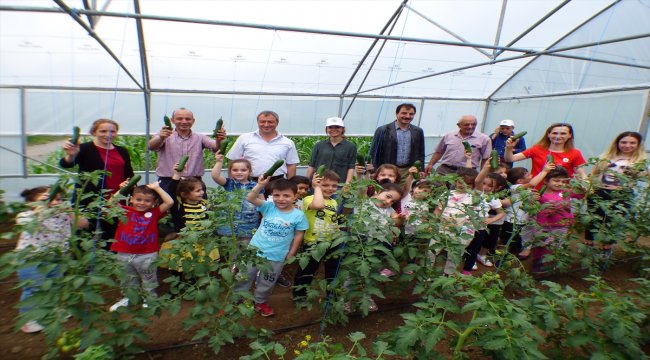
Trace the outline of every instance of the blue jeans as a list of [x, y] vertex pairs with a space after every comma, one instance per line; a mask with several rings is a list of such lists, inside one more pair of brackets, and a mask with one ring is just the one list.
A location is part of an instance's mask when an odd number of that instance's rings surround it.
[[[53, 270], [46, 274], [40, 271], [37, 266], [32, 266], [20, 269], [17, 272], [18, 277], [21, 282], [30, 281], [28, 284], [23, 284], [20, 300], [21, 304], [39, 290], [45, 280], [51, 278], [57, 278], [62, 277], [58, 266]], [[18, 312], [23, 313], [31, 309], [33, 307], [20, 307]]]

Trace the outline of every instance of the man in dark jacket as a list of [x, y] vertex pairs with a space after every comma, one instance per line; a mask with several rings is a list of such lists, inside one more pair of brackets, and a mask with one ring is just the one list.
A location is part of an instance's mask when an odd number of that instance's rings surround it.
[[397, 106], [396, 111], [396, 119], [395, 121], [377, 128], [374, 135], [370, 151], [370, 155], [372, 164], [375, 169], [386, 163], [395, 165], [400, 169], [400, 173], [403, 179], [408, 175], [408, 168], [414, 165], [416, 161], [420, 160], [420, 171], [424, 163], [425, 149], [424, 133], [422, 129], [412, 124], [416, 111], [414, 104], [404, 103]]

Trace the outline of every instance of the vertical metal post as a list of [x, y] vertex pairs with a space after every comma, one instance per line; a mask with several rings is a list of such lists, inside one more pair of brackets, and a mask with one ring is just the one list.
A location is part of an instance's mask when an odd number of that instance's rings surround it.
[[[642, 135], [642, 136], [646, 136], [648, 132], [648, 129], [650, 125], [650, 91], [647, 92], [646, 99], [644, 109], [640, 120], [639, 131]], [[649, 150], [648, 145], [646, 145], [646, 153]], [[647, 142], [646, 140], [646, 144], [650, 144]]]
[[20, 126], [21, 130], [21, 147], [23, 178], [27, 178], [27, 159], [26, 154], [27, 142], [26, 127], [27, 129], [26, 108], [26, 90], [23, 86], [20, 89], [20, 114], [21, 122]]
[[485, 101], [485, 108], [483, 114], [483, 119], [481, 127], [481, 132], [485, 134], [485, 127], [487, 119], [488, 112], [490, 103], [490, 101], [491, 100], [487, 99]]
[[339, 95], [339, 99], [338, 116], [341, 117], [342, 117], [342, 111], [343, 107], [344, 97], [342, 94], [340, 97]]
[[420, 105], [419, 103], [420, 108], [418, 111], [417, 127], [421, 127], [422, 113], [423, 113], [424, 105], [425, 102], [424, 99], [420, 99]]
[[[150, 130], [151, 118], [150, 114], [151, 106], [151, 90], [148, 66], [142, 19], [138, 18], [136, 21], [136, 27], [137, 31], [141, 66], [141, 70], [143, 82], [143, 91], [145, 104], [146, 126], [146, 138], [147, 144], [150, 139]], [[147, 145], [145, 156], [145, 182], [149, 184], [150, 160], [151, 151]], [[140, 7], [139, 0], [134, 0], [134, 6], [136, 14], [140, 14]]]

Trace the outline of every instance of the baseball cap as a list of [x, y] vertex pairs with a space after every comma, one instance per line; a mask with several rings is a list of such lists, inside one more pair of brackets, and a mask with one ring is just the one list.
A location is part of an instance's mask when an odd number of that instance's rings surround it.
[[326, 127], [333, 126], [338, 126], [345, 127], [344, 123], [342, 119], [338, 117], [331, 117], [326, 119]]
[[515, 126], [514, 121], [509, 119], [504, 119], [506, 120], [502, 120], [499, 125], [502, 126], [506, 126], [513, 127]]

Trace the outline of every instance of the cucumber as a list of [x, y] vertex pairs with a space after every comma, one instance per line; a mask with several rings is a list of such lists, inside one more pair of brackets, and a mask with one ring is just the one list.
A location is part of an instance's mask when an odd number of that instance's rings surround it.
[[165, 124], [166, 125], [164, 126], [171, 130], [172, 130], [172, 124], [170, 118], [166, 115], [165, 114], [163, 119]]
[[539, 190], [538, 193], [540, 196], [544, 194], [544, 193], [547, 189], [547, 185], [543, 185]]
[[226, 151], [229, 144], [229, 140], [228, 139], [224, 139], [221, 143], [220, 149], [220, 153], [225, 156]]
[[552, 154], [548, 154], [547, 157], [547, 163], [553, 163], [554, 165], [555, 161], [554, 158]]
[[472, 148], [470, 143], [466, 141], [463, 141], [463, 145], [465, 149], [465, 152], [472, 152]]
[[124, 187], [119, 190], [120, 195], [125, 196], [129, 195], [134, 187], [136, 186], [139, 181], [140, 181], [141, 177], [140, 175], [136, 175], [130, 179], [128, 183]]
[[492, 150], [491, 155], [491, 168], [496, 170], [498, 168], [499, 162], [499, 156], [497, 150]]
[[223, 120], [221, 116], [216, 123], [215, 130], [214, 128], [213, 134], [216, 139], [219, 130], [221, 130], [223, 126]]
[[317, 169], [316, 174], [320, 177], [322, 177], [324, 174], [326, 169], [325, 165], [320, 165]]
[[513, 141], [517, 140], [522, 137], [526, 135], [527, 133], [527, 131], [523, 131], [521, 132], [516, 134], [511, 137]]
[[73, 129], [72, 136], [70, 142], [75, 145], [76, 145], [79, 143], [80, 137], [80, 129], [78, 126], [74, 126]]
[[179, 173], [183, 171], [187, 162], [189, 158], [189, 156], [187, 155], [183, 155], [183, 156], [179, 162], [177, 167], [176, 170]]
[[63, 185], [61, 180], [57, 180], [51, 187], [48, 196], [48, 202], [50, 202], [54, 200], [58, 194], [62, 193], [64, 189], [63, 190]]
[[263, 175], [265, 179], [269, 178], [270, 177], [284, 164], [284, 160], [277, 160]]
[[415, 173], [413, 177], [414, 179], [415, 180], [419, 180], [420, 176], [420, 172], [421, 166], [422, 165], [420, 160], [418, 160], [414, 162], [413, 166], [417, 168], [418, 170], [419, 171]]
[[365, 155], [358, 153], [357, 156], [357, 162], [360, 166], [364, 166], [364, 168], [366, 164], [365, 159]]

